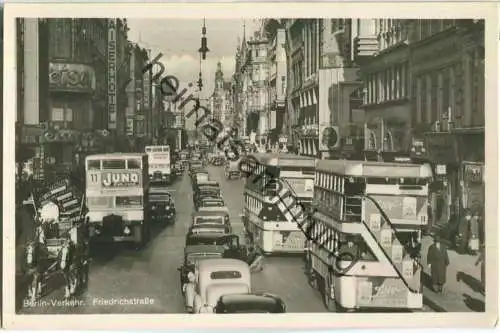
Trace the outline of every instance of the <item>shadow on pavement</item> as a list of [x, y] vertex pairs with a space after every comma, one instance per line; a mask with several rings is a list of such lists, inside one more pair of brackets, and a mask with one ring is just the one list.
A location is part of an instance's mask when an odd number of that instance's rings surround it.
[[457, 282], [463, 282], [467, 285], [475, 292], [483, 294], [483, 287], [481, 282], [469, 274], [461, 271], [456, 273], [456, 278]]
[[463, 294], [464, 298], [464, 302], [467, 307], [472, 310], [476, 312], [484, 312], [485, 310], [485, 303], [482, 301], [478, 299], [474, 298], [469, 295], [465, 294]]

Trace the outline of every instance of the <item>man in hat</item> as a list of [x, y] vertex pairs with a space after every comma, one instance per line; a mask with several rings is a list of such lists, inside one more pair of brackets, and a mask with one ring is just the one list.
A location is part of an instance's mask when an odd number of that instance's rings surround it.
[[433, 244], [429, 247], [427, 255], [427, 263], [429, 270], [431, 274], [431, 278], [434, 291], [441, 293], [446, 282], [446, 277], [447, 267], [449, 264], [449, 258], [446, 249], [441, 242], [439, 236], [434, 236], [434, 240]]

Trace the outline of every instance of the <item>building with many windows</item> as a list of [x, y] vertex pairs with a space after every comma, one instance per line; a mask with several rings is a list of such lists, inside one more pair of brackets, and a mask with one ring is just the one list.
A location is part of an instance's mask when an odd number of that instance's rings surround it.
[[485, 29], [483, 20], [413, 20], [409, 22], [411, 29], [410, 45], [411, 51], [411, 72], [414, 97], [412, 101], [413, 126], [411, 152], [414, 159], [429, 161], [434, 169], [436, 181], [433, 185], [433, 215], [436, 221], [447, 221], [451, 211], [460, 216], [468, 209], [484, 214], [485, 112], [485, 53], [484, 37]]
[[354, 114], [359, 103], [356, 94], [359, 90], [361, 83], [358, 79], [359, 68], [352, 62], [352, 51], [353, 29], [350, 20], [336, 19], [293, 19], [286, 21], [289, 84], [288, 91], [288, 115], [293, 128], [291, 134], [293, 146], [299, 146], [299, 154], [310, 156], [325, 158], [337, 155], [343, 149], [347, 151], [352, 150], [353, 138], [357, 138], [357, 132], [352, 130], [352, 123], [359, 117]]
[[268, 109], [267, 118], [269, 143], [272, 147], [278, 145], [284, 148], [287, 143], [286, 129], [288, 125], [285, 105], [287, 88], [287, 63], [285, 47], [286, 41], [286, 34], [282, 20], [278, 19], [264, 19], [262, 23], [262, 34], [269, 41], [267, 58], [269, 71], [268, 76]]
[[381, 159], [408, 151], [411, 139], [410, 130], [412, 125], [411, 86], [410, 67], [409, 28], [407, 20], [385, 19], [365, 19], [360, 22], [364, 29], [356, 41], [358, 49], [363, 49], [364, 54], [358, 54], [357, 61], [361, 66], [361, 75], [364, 86], [363, 107], [365, 118], [365, 127], [364, 131], [365, 143], [364, 149], [366, 158], [371, 159]]
[[483, 212], [484, 202], [484, 81], [484, 20], [415, 20], [371, 19], [360, 23], [366, 28], [355, 40], [355, 60], [360, 65], [364, 87], [362, 107], [365, 113], [365, 158], [390, 161], [399, 156], [408, 156], [415, 162], [431, 162], [435, 175], [431, 202], [433, 221], [447, 221], [452, 211], [459, 216], [467, 208]]
[[264, 147], [267, 145], [268, 132], [268, 112], [269, 108], [268, 97], [268, 60], [267, 56], [268, 46], [268, 40], [262, 36], [261, 32], [257, 31], [247, 41], [244, 37], [241, 46], [237, 51], [236, 58], [236, 69], [234, 79], [236, 83], [235, 98], [241, 106], [237, 111], [242, 119], [240, 126], [243, 132], [239, 131], [241, 136], [248, 136], [255, 137], [256, 145]]

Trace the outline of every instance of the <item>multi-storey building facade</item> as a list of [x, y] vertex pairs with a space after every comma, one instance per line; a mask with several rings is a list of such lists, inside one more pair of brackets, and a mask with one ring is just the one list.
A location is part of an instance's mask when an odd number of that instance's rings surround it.
[[289, 97], [288, 109], [289, 118], [292, 124], [292, 139], [293, 145], [299, 144], [299, 154], [325, 158], [330, 156], [340, 149], [353, 145], [352, 137], [356, 134], [352, 129], [353, 115], [356, 99], [353, 94], [359, 89], [361, 83], [358, 79], [358, 67], [352, 62], [352, 38], [353, 30], [350, 20], [304, 19], [286, 20], [288, 64], [290, 78], [288, 91]]
[[286, 108], [285, 107], [287, 83], [287, 67], [285, 46], [286, 40], [286, 33], [283, 24], [280, 19], [264, 19], [262, 23], [262, 33], [269, 42], [267, 58], [269, 71], [268, 76], [268, 109], [267, 118], [269, 142], [271, 146], [276, 146], [279, 142], [282, 147], [286, 146], [287, 141], [287, 137], [284, 130], [287, 126]]
[[482, 211], [484, 199], [484, 22], [472, 20], [358, 20], [364, 28], [355, 40], [356, 45], [355, 59], [361, 65], [364, 84], [363, 107], [366, 119], [365, 136], [365, 147], [366, 157], [382, 160], [391, 160], [397, 155], [408, 155], [415, 161], [426, 161], [433, 165], [436, 180], [431, 202], [433, 220], [447, 220], [451, 212], [461, 214], [466, 207]]
[[239, 95], [235, 99], [241, 104], [241, 109], [238, 111], [243, 119], [241, 126], [243, 130], [243, 136], [251, 136], [256, 138], [256, 144], [263, 147], [267, 145], [268, 133], [268, 113], [269, 109], [268, 94], [268, 65], [267, 60], [268, 42], [258, 30], [247, 42], [245, 37], [242, 42], [242, 46], [238, 49], [236, 57], [236, 68], [235, 79], [237, 88], [235, 92]]
[[410, 67], [409, 28], [406, 20], [380, 19], [357, 20], [363, 28], [356, 37], [357, 48], [364, 50], [362, 54], [358, 54], [356, 60], [361, 66], [361, 73], [364, 83], [364, 97], [362, 106], [365, 112], [365, 156], [370, 159], [389, 159], [395, 155], [408, 150], [410, 141], [411, 117], [411, 84]]
[[[433, 209], [436, 220], [447, 220], [451, 211], [460, 216], [467, 207], [484, 215], [484, 185], [485, 139], [484, 135], [485, 121], [485, 105], [484, 20], [415, 20], [409, 22], [412, 31], [410, 39], [411, 59], [414, 98], [412, 100], [414, 129], [411, 150], [414, 157], [423, 157], [433, 165], [437, 181], [434, 185], [433, 200]], [[422, 145], [426, 150], [419, 156], [416, 153]]]
[[[41, 171], [50, 166], [66, 169], [81, 160], [82, 151], [97, 149], [93, 130], [109, 128], [107, 105], [109, 99], [107, 94], [108, 82], [107, 74], [108, 60], [107, 54], [108, 32], [107, 19], [64, 19], [39, 20], [23, 19], [18, 20], [18, 76], [19, 95], [17, 120], [21, 128], [26, 125], [36, 132], [29, 135], [20, 135], [31, 137], [25, 139], [37, 145], [36, 149]], [[118, 52], [117, 60], [123, 59], [124, 52]], [[114, 91], [121, 92], [120, 86], [116, 86]]]

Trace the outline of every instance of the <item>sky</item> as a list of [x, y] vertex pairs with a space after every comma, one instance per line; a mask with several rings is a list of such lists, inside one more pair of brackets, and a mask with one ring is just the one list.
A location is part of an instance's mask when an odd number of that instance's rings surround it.
[[[162, 62], [166, 66], [165, 74], [176, 76], [179, 80], [181, 88], [191, 82], [196, 83], [200, 69], [198, 49], [201, 45], [201, 31], [203, 24], [203, 19], [135, 19], [131, 18], [127, 20], [130, 29], [128, 33], [129, 40], [136, 43], [145, 48], [151, 50], [152, 59], [159, 53], [163, 53]], [[206, 21], [208, 48], [207, 59], [202, 62], [202, 69], [203, 87], [201, 97], [206, 99], [213, 91], [217, 62], [221, 61], [225, 79], [229, 80], [233, 74], [235, 63], [235, 55], [239, 38], [243, 39], [243, 27], [245, 23], [247, 40], [260, 26], [259, 20], [220, 20], [208, 19]]]

